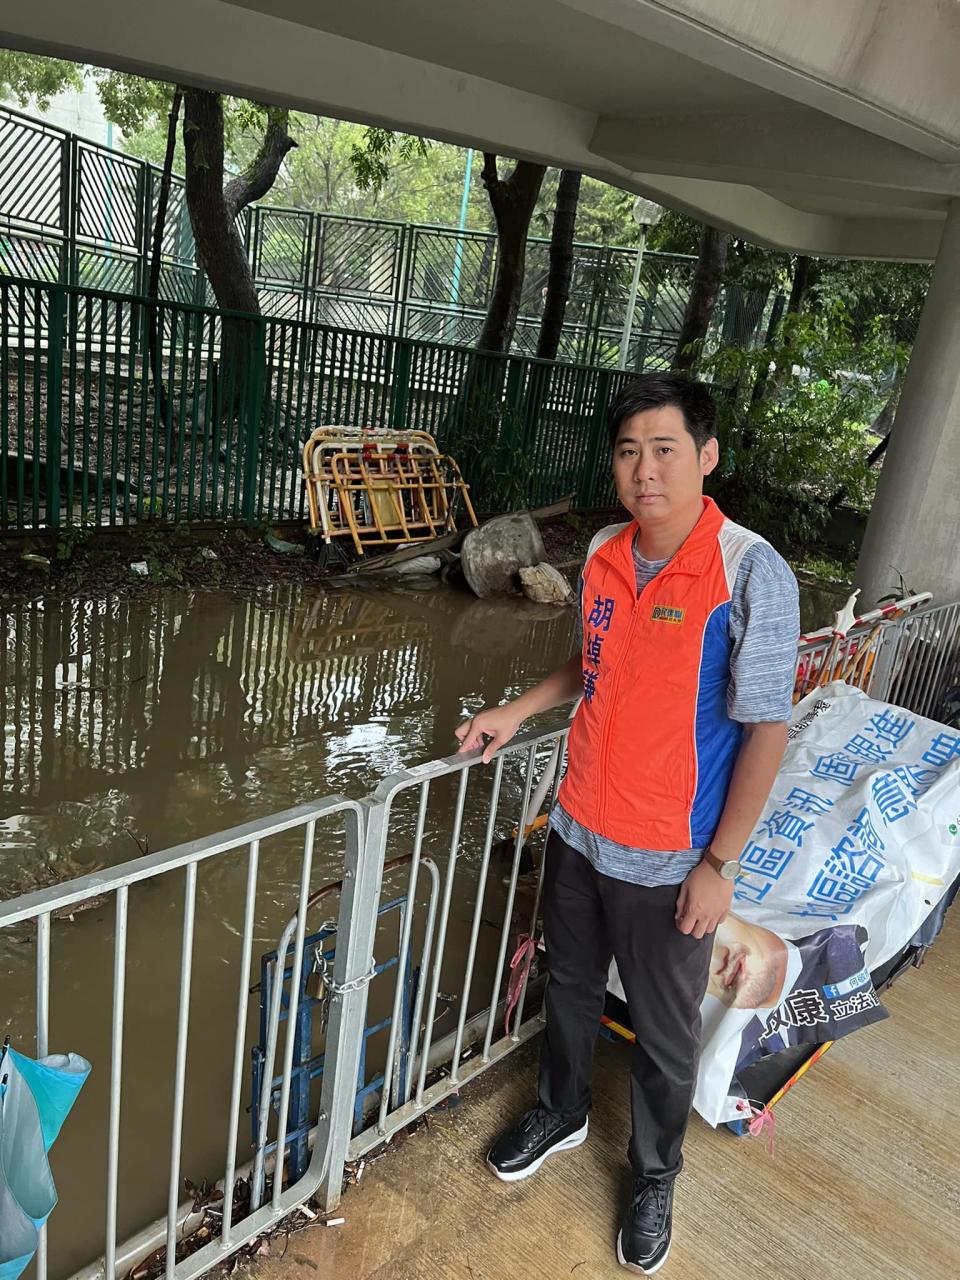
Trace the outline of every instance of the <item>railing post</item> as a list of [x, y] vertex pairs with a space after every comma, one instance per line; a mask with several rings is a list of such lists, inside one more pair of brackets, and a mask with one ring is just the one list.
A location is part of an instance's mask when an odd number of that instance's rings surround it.
[[393, 360], [390, 411], [390, 426], [392, 430], [405, 430], [408, 426], [413, 350], [412, 342], [408, 339], [398, 337], [393, 340]]
[[48, 527], [56, 529], [60, 527], [60, 493], [62, 441], [62, 404], [63, 345], [66, 337], [66, 294], [62, 285], [51, 286], [49, 304], [47, 363], [46, 511]]
[[78, 141], [76, 136], [71, 135], [69, 149], [68, 171], [69, 185], [69, 217], [67, 234], [68, 238], [68, 263], [67, 284], [77, 284], [79, 280], [77, 245], [77, 229], [79, 217], [80, 182]]
[[137, 276], [137, 291], [142, 295], [147, 295], [152, 259], [152, 231], [154, 199], [154, 177], [153, 166], [142, 161], [138, 174], [137, 208], [136, 219], [138, 223], [137, 234], [139, 269]]
[[334, 966], [334, 983], [338, 988], [356, 982], [355, 988], [331, 997], [317, 1137], [309, 1173], [318, 1174], [326, 1163], [326, 1177], [319, 1194], [327, 1213], [336, 1208], [341, 1196], [343, 1170], [351, 1143], [355, 1100], [366, 1018], [367, 984], [364, 980], [373, 968], [381, 882], [388, 829], [388, 805], [368, 798], [360, 802], [362, 814], [357, 845], [355, 828], [349, 824]]
[[407, 337], [407, 313], [413, 262], [413, 255], [415, 251], [415, 228], [406, 224], [400, 229], [397, 255], [393, 326], [393, 333], [399, 337]]

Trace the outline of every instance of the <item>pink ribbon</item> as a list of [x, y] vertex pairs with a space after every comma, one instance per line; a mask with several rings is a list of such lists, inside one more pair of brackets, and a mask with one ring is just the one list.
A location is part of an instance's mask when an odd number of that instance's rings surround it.
[[510, 962], [510, 974], [507, 991], [507, 1007], [505, 1015], [505, 1034], [509, 1034], [511, 1017], [520, 997], [521, 991], [528, 975], [536, 950], [536, 944], [528, 934], [520, 934], [518, 946]]
[[769, 1106], [757, 1107], [750, 1099], [737, 1104], [737, 1111], [749, 1111], [751, 1118], [748, 1123], [748, 1131], [751, 1136], [759, 1136], [767, 1128], [767, 1152], [772, 1156], [775, 1150], [775, 1117]]

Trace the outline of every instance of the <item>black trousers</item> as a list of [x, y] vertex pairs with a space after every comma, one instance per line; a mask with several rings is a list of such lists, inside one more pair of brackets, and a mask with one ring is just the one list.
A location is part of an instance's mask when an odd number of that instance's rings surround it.
[[700, 1005], [707, 983], [713, 935], [698, 940], [677, 930], [674, 914], [680, 886], [648, 888], [613, 879], [596, 872], [587, 859], [551, 831], [546, 847], [543, 912], [548, 978], [546, 993], [546, 1027], [541, 1050], [539, 1093], [541, 1106], [564, 1120], [585, 1117], [591, 1105], [590, 1077], [611, 957], [616, 957], [636, 1037], [631, 1070], [632, 1136], [628, 1153], [635, 1173], [652, 1179], [674, 1176], [682, 1166], [681, 1150], [694, 1090], [701, 1030]]

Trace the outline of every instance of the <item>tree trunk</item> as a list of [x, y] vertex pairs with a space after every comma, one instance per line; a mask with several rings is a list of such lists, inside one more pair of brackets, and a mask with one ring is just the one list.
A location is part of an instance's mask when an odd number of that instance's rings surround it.
[[[197, 252], [220, 308], [260, 315], [259, 300], [250, 265], [235, 220], [248, 204], [263, 197], [271, 188], [286, 154], [297, 144], [287, 134], [287, 110], [272, 111], [260, 149], [249, 168], [224, 185], [224, 121], [221, 95], [210, 91], [187, 89], [184, 96], [184, 140], [186, 167], [186, 196]], [[244, 319], [225, 318], [222, 325], [216, 404], [220, 413], [233, 413], [239, 405], [246, 380], [251, 371], [251, 359], [263, 360], [263, 350], [256, 337], [257, 328]]]
[[159, 298], [159, 285], [162, 262], [163, 238], [172, 180], [172, 173], [175, 153], [177, 129], [183, 94], [182, 89], [178, 86], [174, 91], [168, 114], [168, 123], [165, 156], [158, 192], [156, 214], [153, 234], [151, 262], [147, 288], [147, 297], [154, 299]]
[[525, 267], [526, 241], [530, 222], [545, 172], [545, 166], [518, 160], [510, 177], [502, 180], [497, 174], [497, 156], [485, 152], [482, 176], [496, 221], [498, 242], [497, 264], [493, 290], [484, 324], [478, 340], [479, 350], [505, 353], [510, 350], [520, 303]]
[[730, 241], [729, 234], [705, 225], [701, 237], [698, 259], [691, 291], [686, 308], [672, 365], [675, 370], [684, 371], [692, 368], [699, 353], [699, 345], [706, 336], [718, 296]]
[[[817, 264], [807, 255], [798, 255], [795, 262], [790, 295], [785, 308], [785, 315], [799, 315], [809, 290], [816, 281], [818, 270]], [[770, 348], [776, 335], [784, 308], [782, 294], [778, 294], [775, 298], [767, 331], [765, 346]], [[766, 394], [769, 377], [769, 363], [759, 371], [752, 393], [751, 404], [758, 404]]]
[[577, 209], [582, 175], [577, 171], [563, 170], [560, 175], [553, 222], [550, 249], [550, 265], [545, 302], [536, 354], [538, 358], [553, 360], [557, 355], [572, 281], [574, 260], [573, 247]]
[[[172, 181], [172, 174], [176, 143], [176, 135], [182, 100], [182, 90], [178, 85], [174, 90], [169, 112], [165, 157], [159, 185], [152, 244], [152, 253], [146, 293], [148, 298], [156, 302], [159, 298], [159, 288], [162, 259], [163, 240]], [[158, 326], [158, 308], [154, 305], [149, 308], [148, 329], [148, 357], [158, 406], [160, 423], [167, 424], [169, 410], [167, 394], [162, 375], [162, 347]], [[172, 461], [179, 457], [179, 433], [174, 429], [171, 434]]]
[[800, 313], [807, 294], [816, 280], [818, 273], [817, 264], [808, 256], [798, 254], [795, 265], [790, 296], [786, 310], [787, 315], [795, 315]]

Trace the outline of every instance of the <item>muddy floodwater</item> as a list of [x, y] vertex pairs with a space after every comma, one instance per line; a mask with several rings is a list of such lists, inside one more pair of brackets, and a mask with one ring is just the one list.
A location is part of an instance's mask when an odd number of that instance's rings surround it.
[[[0, 898], [177, 845], [332, 793], [360, 799], [395, 771], [452, 753], [454, 728], [465, 713], [524, 690], [570, 656], [573, 610], [508, 599], [483, 602], [438, 584], [322, 592], [289, 584], [266, 589], [254, 602], [223, 593], [172, 591], [144, 600], [27, 602], [7, 607], [0, 623], [0, 706], [5, 732], [0, 764]], [[238, 981], [253, 985], [297, 899], [301, 844], [276, 836], [262, 846], [251, 973], [238, 974], [246, 869], [244, 851], [207, 861], [199, 869], [182, 1173], [196, 1183], [222, 1175]], [[51, 1276], [67, 1277], [103, 1252], [115, 903], [109, 899], [68, 919], [53, 919], [51, 943], [50, 1049], [83, 1053], [94, 1065], [90, 1079], [51, 1159], [61, 1197], [49, 1230]], [[130, 893], [120, 1150], [119, 1241], [123, 1241], [165, 1210], [184, 891], [182, 871], [133, 887]], [[470, 777], [458, 878], [442, 982], [442, 1031], [453, 1025], [471, 911], [469, 867], [477, 863], [487, 808], [483, 779]], [[0, 930], [0, 1027], [28, 1054], [34, 1051], [36, 935], [29, 927]], [[456, 789], [434, 785], [425, 851], [444, 869]], [[338, 822], [320, 823], [312, 884], [322, 885], [341, 876], [344, 840]], [[503, 876], [495, 874], [478, 950], [478, 971], [493, 973]], [[389, 856], [409, 851], [416, 806], [398, 802]], [[245, 1068], [238, 1163], [250, 1157], [250, 1063]], [[519, 803], [522, 782], [518, 764], [504, 773], [504, 796]], [[259, 1039], [259, 996], [253, 992], [248, 1019], [248, 1047]], [[389, 1008], [391, 987], [373, 985], [369, 999], [375, 1014]], [[805, 627], [829, 617], [826, 601], [805, 609]], [[491, 992], [481, 983], [470, 1009], [486, 1007]]]
[[[518, 600], [483, 602], [439, 586], [320, 593], [287, 586], [267, 590], [253, 603], [224, 594], [169, 592], [150, 601], [30, 602], [8, 608], [2, 620], [0, 703], [6, 735], [0, 763], [0, 897], [51, 879], [113, 865], [335, 792], [359, 799], [391, 773], [453, 752], [453, 729], [465, 711], [521, 691], [568, 657], [573, 612]], [[52, 1155], [61, 1201], [50, 1227], [51, 1275], [67, 1276], [102, 1252], [114, 915], [112, 902], [52, 925], [50, 1050], [80, 1052], [93, 1062], [93, 1074]], [[120, 1176], [120, 1240], [146, 1225], [164, 1208], [183, 903], [183, 873], [133, 888], [130, 898]], [[203, 864], [199, 876], [183, 1173], [195, 1181], [221, 1174], [245, 873], [241, 854]], [[27, 928], [0, 932], [0, 1028], [33, 1053], [35, 936]], [[263, 848], [252, 979], [294, 907], [300, 866], [298, 843], [277, 841]], [[313, 883], [321, 885], [341, 875], [343, 842], [332, 824], [319, 832]], [[240, 1161], [249, 1153], [249, 1116], [242, 1115]], [[480, 795], [467, 812], [467, 839], [483, 808]], [[432, 803], [452, 811], [453, 797], [440, 786]], [[253, 996], [250, 1023], [254, 1041], [258, 1010]], [[400, 834], [409, 814], [398, 812]]]

